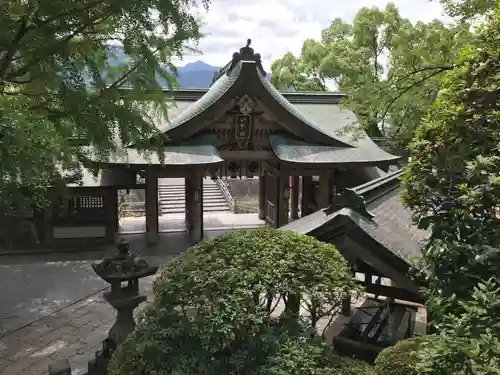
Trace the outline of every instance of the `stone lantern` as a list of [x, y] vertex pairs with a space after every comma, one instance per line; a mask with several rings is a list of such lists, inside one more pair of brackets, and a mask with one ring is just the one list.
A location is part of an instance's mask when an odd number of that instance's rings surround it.
[[137, 306], [148, 298], [144, 295], [139, 293], [139, 279], [155, 274], [159, 266], [149, 266], [145, 260], [138, 258], [135, 254], [131, 253], [129, 245], [125, 240], [121, 239], [118, 245], [118, 251], [116, 255], [110, 258], [104, 259], [102, 262], [92, 265], [93, 269], [100, 277], [111, 285], [111, 290], [103, 293], [105, 299], [117, 312], [117, 317], [115, 322], [108, 334], [108, 340], [112, 341], [114, 345], [118, 345], [125, 341], [128, 335], [133, 332], [135, 325], [133, 313]]

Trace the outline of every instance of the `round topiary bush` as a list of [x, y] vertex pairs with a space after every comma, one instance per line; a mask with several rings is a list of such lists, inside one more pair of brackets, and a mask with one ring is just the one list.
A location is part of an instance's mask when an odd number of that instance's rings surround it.
[[[223, 235], [188, 249], [182, 256], [166, 264], [155, 282], [153, 302], [139, 321], [134, 333], [116, 352], [109, 367], [111, 375], [162, 374], [262, 374], [313, 375], [315, 369], [328, 367], [336, 358], [330, 345], [325, 344], [315, 332], [316, 324], [321, 317], [339, 312], [345, 296], [358, 294], [360, 290], [344, 260], [333, 245], [320, 242], [311, 237], [274, 229], [260, 229], [249, 231], [238, 231]], [[279, 312], [280, 300], [284, 303], [287, 319]], [[308, 313], [299, 318], [297, 314], [300, 304]]]
[[416, 362], [417, 362], [416, 353], [420, 346], [421, 341], [421, 337], [415, 337], [400, 341], [393, 346], [386, 348], [379, 353], [374, 363], [375, 370], [378, 375], [383, 375], [387, 374], [396, 375], [417, 375]]

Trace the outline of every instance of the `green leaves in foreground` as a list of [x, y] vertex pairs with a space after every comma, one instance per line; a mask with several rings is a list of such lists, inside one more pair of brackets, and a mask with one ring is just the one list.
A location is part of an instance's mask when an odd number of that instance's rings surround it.
[[500, 285], [492, 280], [488, 280], [479, 284], [471, 291], [471, 300], [458, 302], [462, 307], [463, 313], [459, 315], [455, 314], [449, 314], [444, 317], [437, 333], [402, 341], [390, 348], [383, 350], [376, 359], [375, 368], [379, 374], [410, 375], [446, 375], [450, 374], [463, 375], [500, 375]]
[[500, 40], [497, 35], [500, 28], [500, 8], [482, 28], [478, 36], [481, 41], [481, 47], [465, 50], [462, 67], [448, 74], [444, 88], [425, 121], [417, 130], [415, 139], [410, 146], [411, 156], [404, 177], [406, 189], [404, 196], [405, 202], [412, 210], [416, 222], [432, 231], [432, 241], [423, 250], [423, 258], [430, 270], [431, 284], [435, 298], [447, 298], [455, 294], [460, 298], [466, 299], [478, 281], [498, 276], [500, 264], [496, 249], [500, 246], [500, 234], [499, 230], [500, 186], [498, 182], [500, 167], [499, 149], [500, 139], [500, 77], [498, 69], [500, 62]]
[[[32, 199], [57, 186], [66, 171], [78, 169], [80, 160], [71, 139], [84, 140], [100, 153], [107, 155], [119, 145], [156, 137], [155, 121], [159, 115], [164, 116], [168, 109], [169, 100], [161, 90], [162, 86], [175, 86], [173, 58], [181, 55], [188, 45], [194, 45], [201, 36], [199, 23], [193, 14], [194, 0], [167, 1], [158, 0], [10, 0], [0, 2], [0, 176], [0, 214], [12, 217], [13, 213], [22, 219], [26, 219], [25, 206], [32, 215], [32, 205], [42, 206], [47, 200]], [[149, 147], [154, 148], [158, 142], [152, 142]]]
[[433, 375], [455, 374], [460, 375], [489, 375], [500, 374], [500, 285], [499, 226], [500, 192], [498, 180], [500, 168], [499, 150], [500, 138], [500, 40], [497, 35], [500, 28], [500, 7], [479, 30], [477, 47], [464, 49], [460, 67], [447, 75], [444, 87], [424, 122], [417, 129], [415, 138], [410, 147], [411, 157], [404, 176], [406, 204], [413, 210], [415, 221], [432, 232], [431, 241], [421, 250], [429, 282], [427, 308], [432, 321], [433, 335], [424, 336], [417, 355], [416, 366], [418, 373]]
[[[332, 245], [320, 242], [311, 237], [272, 229], [240, 231], [220, 236], [190, 249], [181, 257], [165, 265], [154, 286], [155, 298], [151, 307], [142, 318], [134, 334], [117, 352], [110, 368], [113, 375], [145, 373], [152, 374], [283, 374], [313, 374], [316, 369], [339, 365], [340, 359], [333, 353], [331, 345], [325, 343], [315, 332], [314, 326], [323, 315], [339, 312], [343, 299], [350, 294], [355, 296], [360, 292], [344, 260]], [[302, 319], [280, 319], [282, 307], [277, 305], [280, 299], [285, 302], [285, 308], [295, 317], [296, 296], [310, 313]]]

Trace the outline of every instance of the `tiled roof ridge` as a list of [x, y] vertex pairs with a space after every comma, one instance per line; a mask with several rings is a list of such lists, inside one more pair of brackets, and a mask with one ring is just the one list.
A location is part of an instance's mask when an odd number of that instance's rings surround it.
[[[342, 99], [346, 97], [345, 93], [339, 92], [317, 92], [305, 91], [295, 92], [279, 90], [279, 91], [291, 104], [333, 104], [340, 105]], [[175, 90], [170, 90], [166, 88], [161, 90], [166, 93], [169, 97], [176, 101], [184, 101], [195, 102], [208, 92], [209, 88], [183, 88]], [[129, 90], [124, 87], [119, 90]]]
[[352, 189], [355, 193], [363, 197], [366, 203], [370, 203], [393, 190], [400, 187], [400, 178], [404, 172], [404, 169], [401, 168], [384, 176], [380, 177], [358, 186]]

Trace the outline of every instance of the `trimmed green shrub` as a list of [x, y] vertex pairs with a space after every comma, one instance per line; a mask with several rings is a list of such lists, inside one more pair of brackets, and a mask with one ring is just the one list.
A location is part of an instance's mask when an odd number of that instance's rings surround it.
[[[345, 261], [333, 245], [320, 242], [311, 237], [274, 229], [261, 229], [250, 231], [239, 231], [226, 234], [188, 249], [182, 256], [166, 264], [154, 285], [155, 298], [151, 306], [141, 318], [133, 334], [117, 351], [110, 365], [110, 375], [163, 374], [188, 375], [192, 374], [313, 375], [317, 369], [338, 364], [340, 360], [330, 345], [326, 344], [316, 332], [316, 324], [321, 317], [339, 312], [345, 296], [358, 294], [360, 290]], [[280, 299], [284, 302], [287, 320], [276, 310]], [[297, 314], [300, 305], [310, 313], [299, 318]]]
[[416, 353], [420, 346], [421, 338], [419, 337], [415, 337], [400, 341], [393, 346], [386, 348], [379, 353], [374, 363], [375, 370], [378, 375], [417, 375], [416, 364], [417, 359], [416, 357]]

